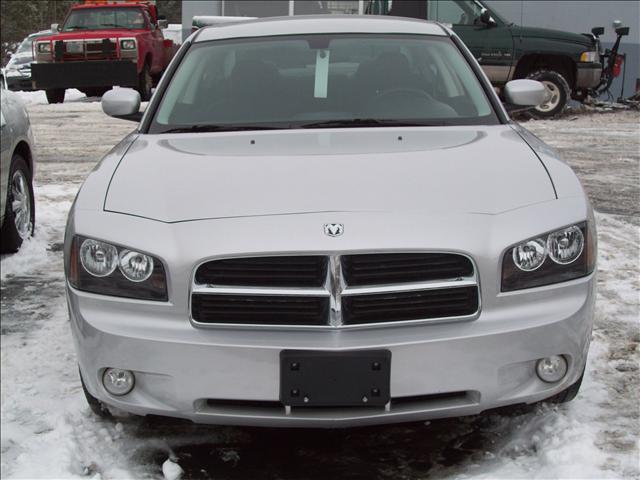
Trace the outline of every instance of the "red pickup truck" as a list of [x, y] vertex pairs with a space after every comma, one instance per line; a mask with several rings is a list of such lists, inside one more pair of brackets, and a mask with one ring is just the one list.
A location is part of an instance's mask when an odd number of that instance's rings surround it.
[[154, 82], [158, 80], [169, 63], [177, 48], [173, 42], [164, 38], [162, 31], [166, 26], [166, 20], [159, 16], [154, 1], [136, 0], [86, 0], [83, 4], [73, 5], [61, 27], [52, 26], [55, 33], [38, 39], [34, 44], [35, 61], [32, 65], [32, 80], [34, 89], [45, 89], [49, 103], [63, 103], [66, 88], [77, 88], [89, 96], [99, 96], [113, 86], [134, 87], [139, 91], [143, 100], [149, 100]]

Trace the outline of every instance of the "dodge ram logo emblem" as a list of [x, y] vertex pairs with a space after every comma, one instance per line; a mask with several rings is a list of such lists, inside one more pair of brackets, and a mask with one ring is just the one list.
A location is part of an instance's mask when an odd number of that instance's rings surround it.
[[334, 237], [342, 235], [344, 231], [344, 225], [340, 223], [330, 223], [328, 224], [324, 224], [324, 233], [330, 237]]

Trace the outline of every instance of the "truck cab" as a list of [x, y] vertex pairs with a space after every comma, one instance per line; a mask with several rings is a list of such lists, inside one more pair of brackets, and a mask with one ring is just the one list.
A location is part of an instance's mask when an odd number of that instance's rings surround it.
[[172, 41], [164, 38], [162, 28], [166, 27], [166, 20], [159, 17], [155, 2], [140, 0], [87, 0], [83, 3], [72, 6], [63, 24], [54, 26], [52, 35], [38, 39], [34, 47], [36, 62], [32, 73], [34, 89], [45, 89], [49, 103], [62, 103], [66, 88], [77, 88], [89, 96], [99, 96], [113, 86], [124, 86], [137, 88], [143, 100], [149, 100], [154, 83], [163, 73], [176, 49]]
[[407, 1], [397, 0], [393, 2], [377, 0], [368, 3], [366, 13], [418, 18], [436, 21], [448, 25], [463, 41], [478, 61], [494, 86], [501, 89], [507, 81], [520, 78], [529, 78], [543, 82], [548, 92], [548, 102], [533, 109], [532, 113], [538, 117], [551, 117], [561, 112], [570, 98], [582, 100], [589, 90], [597, 86], [600, 82], [602, 67], [599, 41], [594, 34], [579, 34], [555, 30], [519, 26], [504, 18], [480, 0], [427, 0]]

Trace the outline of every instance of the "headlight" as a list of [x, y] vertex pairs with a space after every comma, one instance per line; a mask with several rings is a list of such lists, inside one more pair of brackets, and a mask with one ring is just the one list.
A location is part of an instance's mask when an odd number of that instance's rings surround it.
[[37, 51], [40, 53], [50, 53], [51, 51], [51, 43], [49, 42], [41, 42], [37, 44]]
[[110, 275], [116, 268], [118, 264], [118, 253], [116, 247], [107, 243], [89, 239], [85, 239], [80, 246], [80, 257], [81, 263], [86, 272], [96, 277], [104, 277]]
[[168, 301], [165, 270], [161, 261], [147, 254], [98, 240], [75, 236], [72, 242], [68, 265], [68, 280], [73, 287], [79, 290], [99, 294], [131, 298], [161, 301]]
[[523, 242], [508, 249], [503, 256], [502, 269], [502, 280], [501, 291], [505, 292], [563, 282], [585, 276], [594, 271], [596, 259], [596, 247], [595, 226], [590, 222], [585, 222], [560, 229]]
[[142, 253], [124, 249], [119, 253], [119, 267], [122, 274], [128, 279], [133, 282], [141, 282], [146, 280], [151, 276], [154, 265], [154, 261], [152, 257]]
[[580, 57], [580, 62], [598, 62], [600, 58], [599, 53], [598, 51], [590, 51], [586, 52], [583, 52]]
[[127, 39], [125, 40], [121, 40], [120, 45], [122, 50], [132, 50], [136, 48], [136, 44], [135, 40], [131, 39]]

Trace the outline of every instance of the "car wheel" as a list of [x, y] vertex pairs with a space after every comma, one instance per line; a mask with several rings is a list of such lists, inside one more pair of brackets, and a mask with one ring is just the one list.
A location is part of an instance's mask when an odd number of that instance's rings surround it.
[[6, 201], [4, 222], [0, 233], [1, 243], [0, 250], [4, 253], [12, 253], [17, 251], [25, 240], [33, 235], [35, 220], [35, 206], [31, 173], [24, 159], [16, 153], [12, 159], [9, 175], [9, 182]]
[[582, 373], [577, 381], [566, 389], [551, 397], [545, 400], [544, 402], [549, 403], [554, 403], [559, 404], [566, 403], [574, 399], [577, 395], [580, 389], [583, 380], [584, 374], [584, 369]]
[[109, 87], [91, 87], [93, 88], [88, 88], [81, 90], [88, 97], [100, 97], [105, 94], [104, 93], [110, 89]]
[[561, 113], [565, 108], [570, 97], [571, 89], [568, 83], [563, 75], [553, 70], [542, 69], [533, 72], [526, 76], [530, 79], [536, 80], [542, 83], [547, 91], [549, 98], [547, 102], [528, 111], [533, 117], [542, 119], [547, 118], [551, 118]]
[[86, 388], [84, 381], [80, 372], [80, 378], [83, 391], [84, 395], [89, 406], [92, 412], [98, 416], [104, 418], [110, 418], [111, 414], [106, 406], [99, 400], [91, 395]]
[[64, 102], [65, 94], [65, 89], [53, 89], [49, 90], [46, 90], [46, 96], [49, 104], [63, 103]]
[[148, 101], [151, 96], [151, 92], [153, 85], [153, 79], [151, 75], [148, 63], [145, 63], [142, 71], [139, 76], [138, 89], [142, 101]]

